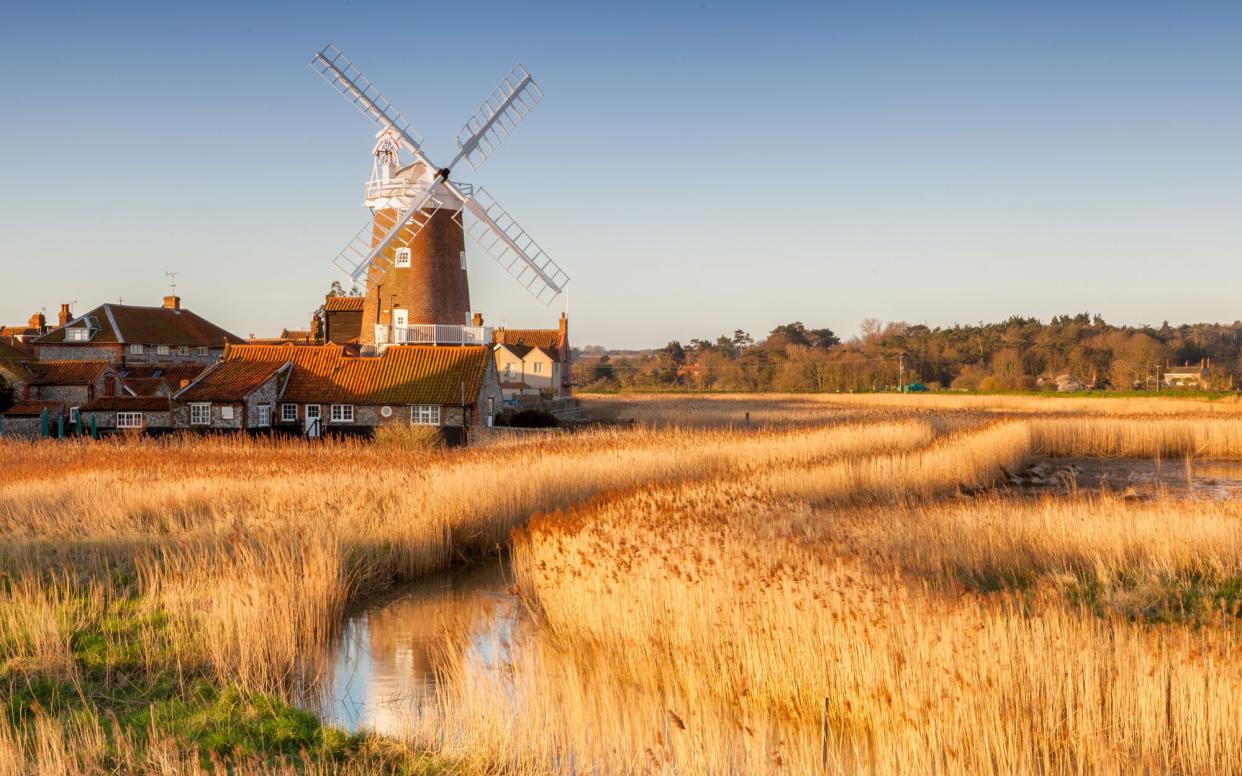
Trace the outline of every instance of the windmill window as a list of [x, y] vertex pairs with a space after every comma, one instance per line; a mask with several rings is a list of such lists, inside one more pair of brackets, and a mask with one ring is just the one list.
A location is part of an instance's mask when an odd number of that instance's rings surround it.
[[210, 425], [210, 403], [194, 403], [190, 405], [190, 421], [191, 425]]
[[411, 264], [411, 253], [409, 248], [400, 248], [396, 250], [395, 261], [395, 266], [399, 268], [408, 268]]

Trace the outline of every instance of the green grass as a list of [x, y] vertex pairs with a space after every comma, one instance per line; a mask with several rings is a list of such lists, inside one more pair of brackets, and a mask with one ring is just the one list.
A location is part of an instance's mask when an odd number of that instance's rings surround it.
[[290, 705], [278, 697], [216, 682], [204, 671], [176, 665], [167, 633], [167, 616], [162, 612], [143, 611], [134, 598], [112, 601], [99, 616], [83, 617], [87, 602], [70, 598], [64, 601], [61, 619], [73, 658], [73, 667], [52, 673], [22, 665], [20, 643], [0, 644], [0, 710], [15, 727], [27, 728], [41, 717], [66, 723], [101, 720], [109, 738], [109, 756], [115, 756], [118, 735], [130, 745], [145, 746], [153, 732], [163, 737], [173, 737], [196, 752], [204, 767], [249, 758], [273, 763], [349, 765], [368, 771], [411, 774], [443, 772], [444, 764], [398, 748], [369, 733], [353, 734], [322, 724], [314, 714]]

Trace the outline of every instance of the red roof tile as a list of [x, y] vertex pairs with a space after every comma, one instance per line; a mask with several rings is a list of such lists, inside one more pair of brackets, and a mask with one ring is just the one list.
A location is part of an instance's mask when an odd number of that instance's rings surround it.
[[493, 331], [493, 340], [495, 344], [548, 348], [554, 351], [559, 350], [561, 342], [561, 334], [559, 329], [518, 329], [498, 328]]
[[1, 413], [6, 416], [17, 417], [39, 417], [46, 408], [52, 418], [64, 412], [64, 406], [63, 402], [49, 401], [28, 400], [16, 402], [13, 406]]
[[303, 346], [287, 344], [278, 346], [232, 345], [223, 356], [228, 361], [290, 362], [294, 365], [281, 400], [292, 403], [396, 405], [411, 404], [471, 404], [480, 392], [486, 369], [492, 364], [490, 347], [480, 346], [396, 346], [387, 348], [381, 357], [348, 356], [341, 345]]
[[29, 362], [27, 366], [36, 376], [35, 385], [58, 385], [77, 386], [94, 384], [104, 372], [112, 368], [108, 361], [100, 361], [57, 360], [59, 361], [45, 361]]
[[[65, 329], [89, 325], [95, 332], [85, 344], [139, 344], [199, 347], [219, 347], [226, 342], [241, 342], [241, 339], [186, 309], [177, 310], [159, 307], [106, 304], [72, 320], [67, 326], [55, 329], [34, 341], [38, 345], [67, 343]], [[70, 339], [67, 344], [78, 344]]]
[[325, 312], [362, 312], [365, 297], [335, 296], [326, 298], [324, 308]]
[[178, 401], [204, 401], [239, 402], [284, 370], [285, 362], [249, 361], [236, 359], [217, 363], [189, 385], [173, 394]]

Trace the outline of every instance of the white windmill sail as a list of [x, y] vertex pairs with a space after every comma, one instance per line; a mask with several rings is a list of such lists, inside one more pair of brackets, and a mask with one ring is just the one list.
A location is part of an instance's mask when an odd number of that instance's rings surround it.
[[[564, 288], [570, 278], [485, 190], [454, 182], [445, 186], [451, 168], [463, 159], [476, 170], [540, 100], [543, 92], [520, 63], [509, 72], [457, 135], [459, 150], [449, 169], [435, 166], [422, 150], [422, 140], [390, 102], [332, 43], [314, 57], [310, 66], [363, 113], [381, 126], [397, 131], [416, 159], [437, 172], [433, 183], [415, 194], [394, 219], [379, 215], [359, 232], [332, 261], [356, 282], [363, 282], [370, 266], [386, 269], [394, 260], [389, 246], [397, 239], [408, 245], [450, 197], [460, 201], [461, 210], [453, 213], [465, 232], [540, 302], [550, 303]], [[388, 229], [379, 240], [375, 240], [375, 225]], [[468, 224], [462, 217], [466, 210], [472, 215]]]

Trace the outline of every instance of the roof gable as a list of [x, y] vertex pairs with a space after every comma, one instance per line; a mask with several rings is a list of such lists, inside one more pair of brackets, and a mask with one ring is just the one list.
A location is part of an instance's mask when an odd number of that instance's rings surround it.
[[524, 345], [530, 347], [540, 347], [558, 350], [561, 346], [561, 331], [557, 329], [517, 329], [499, 328], [493, 331], [493, 339], [496, 344], [509, 345]]
[[240, 338], [186, 309], [105, 304], [77, 317], [64, 326], [56, 329], [35, 340], [35, 344], [42, 345], [72, 343], [76, 341], [67, 338], [67, 330], [86, 327], [94, 332], [85, 344], [143, 344], [194, 347], [220, 347], [227, 342], [240, 343]]
[[269, 382], [283, 374], [288, 368], [288, 362], [250, 361], [238, 359], [220, 362], [207, 370], [198, 378], [174, 394], [173, 398], [179, 401], [194, 402], [201, 401], [240, 402]]

